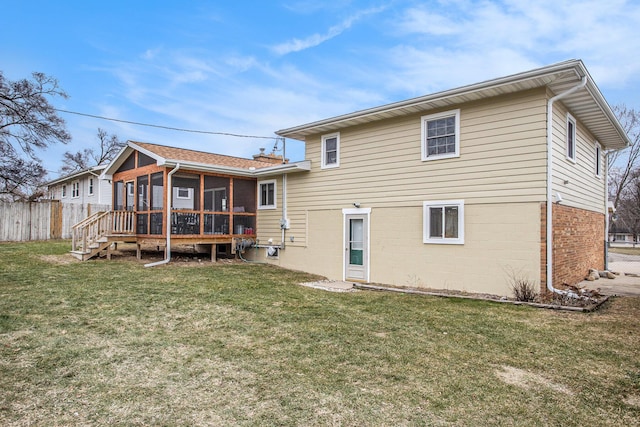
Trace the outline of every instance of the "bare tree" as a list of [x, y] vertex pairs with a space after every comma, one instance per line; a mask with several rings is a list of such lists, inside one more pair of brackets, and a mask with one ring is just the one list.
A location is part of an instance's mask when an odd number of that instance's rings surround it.
[[41, 161], [36, 155], [36, 149], [43, 149], [56, 142], [67, 143], [71, 138], [65, 127], [65, 121], [58, 116], [53, 106], [49, 103], [48, 98], [59, 96], [66, 99], [67, 95], [58, 85], [57, 80], [42, 73], [33, 73], [32, 78], [15, 81], [6, 80], [1, 70], [0, 73], [0, 197], [7, 197], [16, 200], [33, 198], [35, 189], [41, 184], [46, 172], [42, 166]]
[[616, 217], [615, 224], [616, 228], [630, 232], [633, 236], [633, 241], [637, 242], [640, 235], [640, 168], [634, 170], [630, 176], [629, 183], [625, 189], [624, 193], [620, 198], [619, 204], [615, 216]]
[[634, 170], [640, 167], [640, 112], [634, 109], [630, 109], [623, 104], [612, 107], [613, 110], [631, 141], [631, 146], [623, 150], [610, 152], [608, 155], [609, 173], [609, 192], [615, 206], [617, 207], [624, 193], [626, 188], [630, 183], [633, 177]]
[[75, 153], [65, 152], [63, 159], [63, 165], [61, 168], [61, 173], [71, 173], [87, 169], [93, 166], [102, 165], [110, 162], [121, 149], [125, 146], [125, 141], [120, 141], [115, 134], [109, 135], [105, 130], [98, 128], [97, 136], [99, 144], [97, 149], [90, 148], [86, 148]]

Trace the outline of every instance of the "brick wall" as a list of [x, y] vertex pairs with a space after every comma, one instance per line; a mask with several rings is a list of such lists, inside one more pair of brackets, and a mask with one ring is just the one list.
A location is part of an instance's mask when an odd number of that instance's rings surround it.
[[[577, 208], [554, 204], [552, 208], [553, 222], [553, 282], [555, 287], [561, 288], [565, 284], [575, 284], [584, 279], [590, 268], [604, 269], [605, 216], [603, 214]], [[541, 208], [541, 290], [546, 291], [546, 204], [542, 203]]]

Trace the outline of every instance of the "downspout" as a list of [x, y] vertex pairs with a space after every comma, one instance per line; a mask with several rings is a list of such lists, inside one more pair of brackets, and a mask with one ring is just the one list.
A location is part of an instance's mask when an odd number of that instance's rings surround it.
[[558, 294], [567, 294], [567, 292], [557, 289], [553, 286], [553, 231], [552, 208], [553, 199], [552, 190], [553, 164], [553, 103], [558, 100], [580, 89], [585, 86], [588, 80], [586, 74], [582, 79], [580, 83], [568, 90], [553, 97], [548, 100], [547, 111], [547, 190], [546, 213], [546, 279], [547, 289], [551, 292]]
[[285, 230], [288, 226], [287, 221], [287, 175], [283, 173], [282, 178], [282, 208], [281, 231], [281, 248], [285, 249], [284, 248], [285, 244]]
[[604, 270], [608, 272], [608, 252], [609, 240], [608, 235], [609, 225], [609, 218], [608, 195], [608, 173], [609, 163], [608, 156], [609, 152], [615, 150], [608, 150], [604, 152], [604, 189], [605, 201], [604, 205], [605, 219], [604, 246]]
[[160, 261], [146, 264], [145, 263], [144, 267], [152, 267], [160, 265], [166, 264], [170, 261], [171, 257], [171, 249], [170, 245], [171, 241], [171, 231], [172, 189], [172, 175], [180, 169], [180, 163], [178, 162], [174, 168], [168, 173], [167, 178], [167, 189], [166, 196], [167, 204], [166, 227], [166, 258]]
[[[284, 249], [285, 245], [285, 229], [289, 226], [287, 218], [287, 177], [286, 173], [282, 173], [282, 209], [281, 232], [281, 248]], [[285, 164], [286, 162], [286, 140], [283, 136], [282, 140], [283, 144], [283, 154], [282, 163]]]

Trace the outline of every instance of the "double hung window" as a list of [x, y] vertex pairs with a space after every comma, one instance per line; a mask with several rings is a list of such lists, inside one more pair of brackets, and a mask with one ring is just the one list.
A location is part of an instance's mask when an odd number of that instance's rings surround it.
[[602, 151], [601, 146], [597, 141], [595, 144], [595, 173], [596, 177], [601, 177], [602, 175]]
[[275, 180], [270, 180], [268, 181], [262, 181], [258, 183], [258, 205], [259, 209], [276, 209], [276, 184]]
[[322, 136], [322, 155], [321, 168], [330, 168], [339, 167], [340, 136], [339, 132], [334, 134], [326, 135]]
[[444, 112], [425, 116], [422, 117], [422, 161], [445, 158], [459, 157], [460, 125], [460, 110], [452, 110]]
[[566, 155], [567, 159], [575, 163], [576, 161], [576, 122], [574, 118], [569, 114], [567, 114], [566, 139]]
[[76, 181], [72, 183], [72, 198], [78, 198], [79, 196], [79, 183], [80, 182]]

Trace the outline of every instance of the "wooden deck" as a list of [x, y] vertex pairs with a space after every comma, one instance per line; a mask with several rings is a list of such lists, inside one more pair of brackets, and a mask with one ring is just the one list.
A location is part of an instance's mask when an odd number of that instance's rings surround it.
[[[74, 226], [72, 232], [72, 247], [71, 254], [79, 260], [85, 261], [100, 255], [104, 255], [111, 260], [112, 248], [119, 243], [132, 243], [137, 245], [137, 258], [141, 257], [142, 247], [155, 246], [159, 251], [163, 251], [166, 257], [166, 236], [139, 235], [135, 234], [135, 211], [110, 211], [108, 212], [97, 212]], [[216, 261], [217, 245], [230, 245], [231, 254], [235, 253], [235, 244], [236, 240], [252, 238], [252, 235], [179, 235], [171, 234], [171, 246], [188, 245], [210, 245], [212, 261]]]

